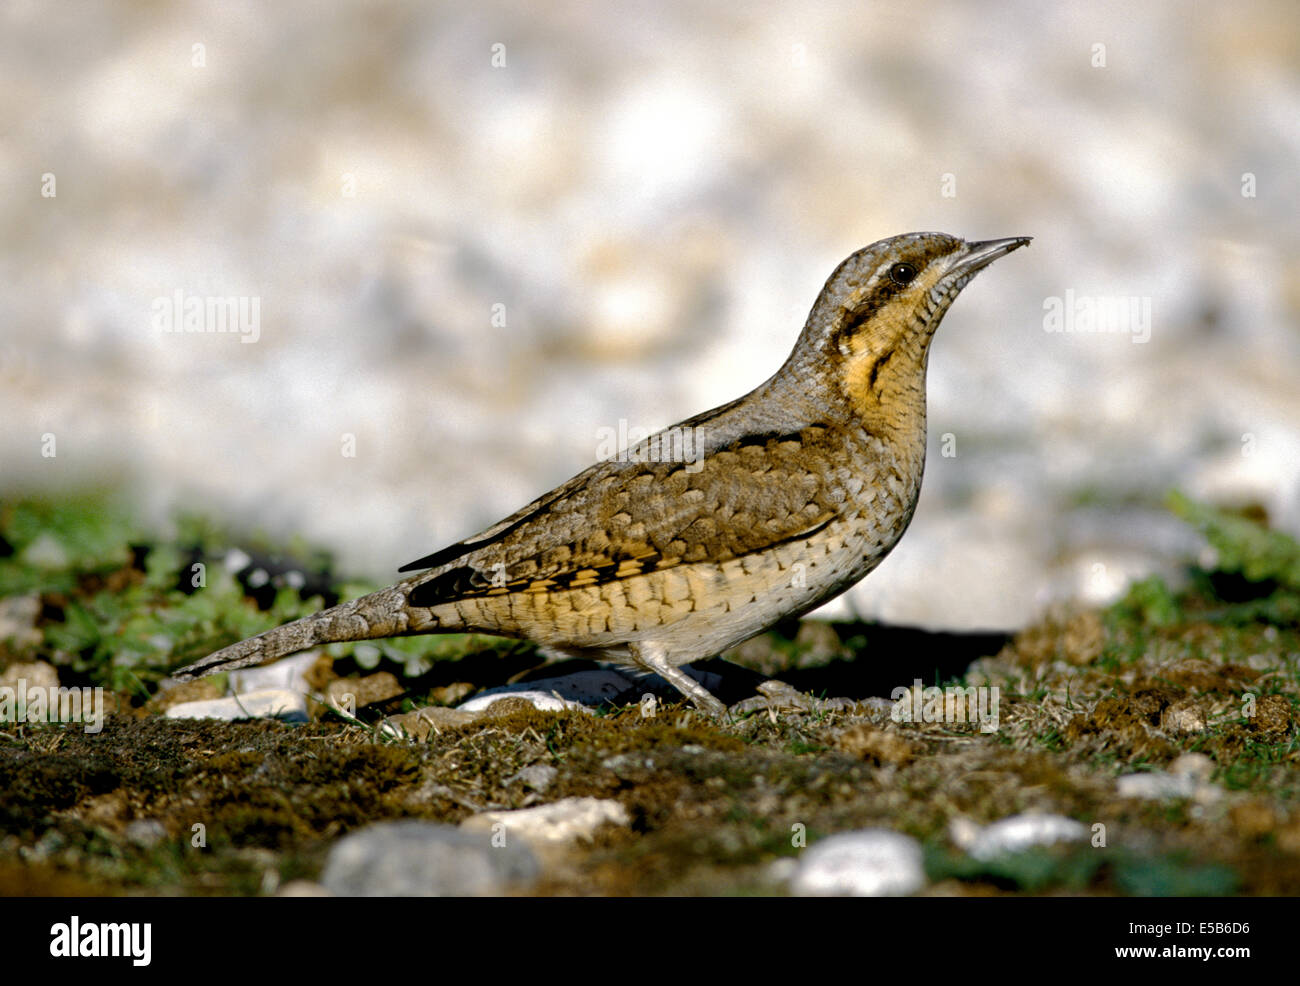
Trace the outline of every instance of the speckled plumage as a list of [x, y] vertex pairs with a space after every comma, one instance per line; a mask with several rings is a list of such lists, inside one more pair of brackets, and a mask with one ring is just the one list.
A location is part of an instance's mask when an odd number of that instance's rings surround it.
[[529, 639], [560, 655], [586, 654], [664, 675], [700, 707], [716, 715], [726, 709], [679, 667], [735, 645], [785, 618], [806, 612], [848, 588], [877, 566], [908, 527], [919, 492], [925, 457], [925, 371], [932, 334], [956, 295], [982, 266], [1029, 241], [1026, 237], [971, 244], [941, 233], [917, 233], [885, 239], [853, 254], [830, 275], [788, 360], [774, 376], [748, 395], [654, 435], [617, 458], [601, 462], [483, 532], [403, 567], [423, 570], [386, 589], [232, 645], [175, 673], [179, 679], [256, 664], [321, 643], [414, 633], [476, 631]]

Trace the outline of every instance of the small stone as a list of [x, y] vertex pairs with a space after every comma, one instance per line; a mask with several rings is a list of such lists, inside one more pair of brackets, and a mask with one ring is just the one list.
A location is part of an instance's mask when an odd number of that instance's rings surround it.
[[961, 850], [968, 852], [976, 842], [982, 830], [982, 826], [965, 816], [954, 816], [948, 824], [948, 835], [951, 842]]
[[1166, 707], [1161, 712], [1160, 727], [1168, 733], [1198, 733], [1206, 730], [1206, 720], [1204, 711], [1194, 699], [1184, 699]]
[[68, 554], [62, 543], [49, 532], [41, 534], [22, 551], [21, 559], [24, 564], [37, 568], [50, 569], [60, 569], [68, 566]]
[[891, 700], [883, 697], [875, 696], [865, 699], [859, 703], [859, 707], [863, 714], [874, 715], [882, 714], [889, 715], [895, 707], [895, 703]]
[[311, 650], [281, 659], [269, 665], [235, 670], [229, 673], [229, 688], [235, 694], [243, 694], [275, 689], [306, 693], [309, 689], [306, 675], [320, 657], [321, 650]]
[[500, 824], [509, 835], [518, 837], [537, 847], [563, 845], [579, 840], [590, 841], [597, 829], [606, 824], [626, 826], [631, 823], [624, 805], [611, 799], [588, 798], [569, 798], [549, 804], [511, 811], [491, 811], [472, 816], [460, 824], [464, 831], [493, 833]]
[[495, 896], [530, 887], [541, 872], [535, 857], [521, 841], [509, 840], [505, 845], [493, 846], [490, 838], [454, 827], [413, 820], [378, 823], [343, 838], [331, 848], [320, 881], [328, 892], [340, 896]]
[[926, 884], [921, 844], [913, 838], [890, 830], [869, 829], [838, 834], [819, 841], [804, 852], [790, 885], [793, 892], [803, 896], [847, 895], [854, 896], [894, 896], [912, 894]]
[[1171, 764], [1168, 772], [1159, 771], [1121, 776], [1117, 780], [1117, 789], [1120, 796], [1148, 799], [1162, 799], [1193, 798], [1203, 802], [1216, 800], [1221, 794], [1220, 789], [1209, 783], [1216, 764], [1211, 758], [1202, 753], [1186, 753], [1175, 759]]
[[1189, 774], [1173, 774], [1160, 771], [1120, 776], [1117, 780], [1117, 792], [1122, 797], [1131, 797], [1151, 800], [1191, 798], [1197, 795], [1199, 786], [1197, 780]]
[[0, 688], [12, 688], [17, 692], [21, 687], [30, 692], [39, 689], [57, 688], [59, 683], [57, 671], [52, 665], [42, 662], [30, 662], [32, 663], [10, 664], [0, 675]]
[[546, 789], [550, 787], [558, 775], [558, 769], [552, 765], [534, 764], [522, 769], [504, 782], [508, 785], [517, 782], [539, 793], [544, 793]]
[[294, 722], [304, 722], [308, 720], [306, 699], [303, 695], [287, 690], [267, 690], [217, 699], [179, 703], [168, 708], [166, 713], [169, 718], [186, 719], [198, 719], [207, 718], [235, 721], [253, 718], [273, 718]]
[[15, 649], [34, 646], [42, 641], [43, 635], [35, 626], [41, 607], [39, 594], [13, 596], [0, 599], [0, 640], [10, 640]]
[[152, 847], [167, 837], [167, 831], [164, 825], [156, 819], [138, 819], [129, 823], [125, 829], [126, 838], [132, 842], [145, 847]]
[[1162, 772], [1145, 773], [1121, 776], [1117, 780], [1117, 789], [1120, 796], [1149, 799], [1190, 797], [1194, 792], [1196, 785], [1187, 778], [1181, 778]]
[[1170, 772], [1176, 775], [1185, 775], [1198, 782], [1205, 783], [1209, 781], [1215, 769], [1215, 762], [1207, 755], [1200, 753], [1187, 753], [1181, 755], [1170, 764]]
[[378, 672], [361, 678], [341, 678], [330, 681], [325, 690], [331, 705], [346, 712], [355, 710], [376, 702], [381, 702], [401, 694], [404, 690], [395, 675], [389, 672]]
[[1020, 852], [1035, 846], [1052, 844], [1064, 841], [1085, 841], [1090, 831], [1082, 823], [1064, 816], [1037, 812], [1030, 812], [1004, 818], [981, 829], [968, 844], [967, 851], [974, 859], [987, 860]]

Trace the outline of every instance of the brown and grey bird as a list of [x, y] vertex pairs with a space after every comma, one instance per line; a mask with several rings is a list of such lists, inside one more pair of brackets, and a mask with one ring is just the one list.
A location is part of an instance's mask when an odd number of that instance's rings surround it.
[[601, 461], [488, 529], [402, 567], [420, 572], [384, 589], [228, 646], [175, 673], [181, 679], [258, 664], [316, 645], [417, 633], [476, 632], [529, 639], [552, 655], [592, 657], [659, 674], [710, 715], [725, 715], [724, 705], [680, 668], [718, 653], [789, 617], [806, 613], [849, 588], [873, 570], [896, 544], [912, 518], [921, 483], [926, 449], [926, 368], [932, 336], [955, 297], [979, 270], [1030, 240], [1027, 236], [970, 243], [941, 233], [913, 233], [881, 240], [849, 256], [827, 280], [788, 359], [774, 375], [749, 394], [657, 433], [613, 460]]

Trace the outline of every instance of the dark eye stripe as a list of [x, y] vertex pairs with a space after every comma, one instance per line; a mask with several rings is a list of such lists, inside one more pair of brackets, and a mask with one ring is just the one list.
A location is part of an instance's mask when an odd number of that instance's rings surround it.
[[[912, 283], [933, 259], [947, 254], [953, 248], [950, 242], [930, 244], [928, 249], [921, 252], [914, 251], [904, 260], [897, 259], [897, 255], [882, 269], [869, 294], [854, 306], [845, 310], [840, 324], [832, 340], [837, 347], [856, 333], [858, 329]], [[901, 281], [894, 276], [900, 266], [909, 269], [912, 275]]]
[[898, 284], [887, 276], [880, 279], [873, 288], [870, 294], [853, 307], [846, 310], [839, 330], [836, 334], [836, 341], [852, 336], [858, 329], [889, 303], [892, 298], [903, 291], [906, 286]]

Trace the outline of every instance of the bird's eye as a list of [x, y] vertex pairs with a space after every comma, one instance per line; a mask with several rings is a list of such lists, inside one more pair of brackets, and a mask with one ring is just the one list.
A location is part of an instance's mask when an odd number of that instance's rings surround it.
[[889, 276], [896, 284], [905, 285], [911, 282], [917, 275], [917, 270], [914, 265], [907, 263], [895, 263], [889, 270]]

